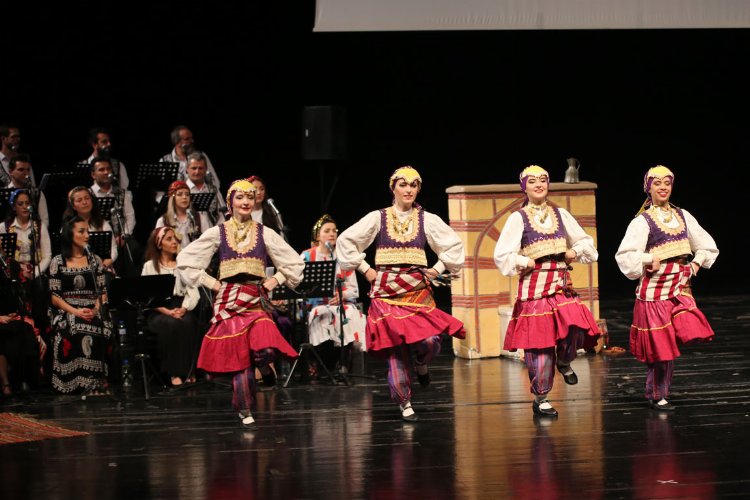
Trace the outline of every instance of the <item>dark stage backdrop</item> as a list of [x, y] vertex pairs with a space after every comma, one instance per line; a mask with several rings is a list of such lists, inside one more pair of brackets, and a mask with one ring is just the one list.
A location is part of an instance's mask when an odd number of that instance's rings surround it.
[[[170, 149], [169, 132], [175, 124], [186, 124], [194, 131], [197, 147], [209, 153], [225, 185], [234, 178], [255, 174], [264, 177], [290, 228], [293, 245], [301, 251], [308, 245], [309, 231], [333, 187], [329, 210], [344, 228], [368, 211], [390, 203], [386, 180], [395, 167], [408, 163], [420, 170], [426, 182], [419, 201], [429, 210], [447, 217], [445, 188], [454, 184], [515, 183], [519, 171], [530, 162], [546, 166], [556, 182], [562, 180], [567, 156], [581, 159], [581, 178], [599, 184], [598, 214], [601, 296], [628, 297], [635, 286], [618, 272], [613, 256], [625, 228], [643, 200], [641, 185], [644, 170], [660, 162], [673, 168], [677, 176], [673, 202], [689, 209], [715, 237], [723, 254], [714, 269], [698, 277], [697, 294], [746, 291], [750, 266], [743, 265], [746, 220], [748, 112], [746, 65], [750, 39], [748, 30], [438, 32], [312, 34], [314, 4], [310, 0], [223, 5], [220, 1], [179, 4], [158, 1], [137, 8], [101, 1], [96, 7], [75, 5], [7, 8], [0, 31], [3, 42], [0, 120], [19, 124], [23, 137], [22, 149], [31, 153], [38, 173], [69, 165], [89, 155], [85, 134], [92, 125], [110, 128], [117, 156], [133, 169], [138, 162], [156, 160]], [[343, 161], [303, 161], [300, 134], [302, 108], [313, 105], [338, 105], [347, 111], [348, 158]]]

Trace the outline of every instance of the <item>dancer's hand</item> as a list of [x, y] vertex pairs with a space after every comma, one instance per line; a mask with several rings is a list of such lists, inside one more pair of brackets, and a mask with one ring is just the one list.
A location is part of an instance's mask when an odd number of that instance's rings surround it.
[[517, 266], [520, 275], [524, 275], [530, 272], [535, 268], [536, 264], [535, 260], [530, 258], [527, 263], [525, 267]]
[[646, 270], [650, 272], [654, 272], [658, 271], [661, 265], [661, 262], [659, 258], [653, 255], [653, 259], [650, 265], [651, 266], [647, 266]]
[[700, 270], [700, 265], [694, 262], [691, 262], [690, 264], [692, 272], [692, 275], [695, 276], [697, 275], [699, 270]]
[[433, 268], [428, 268], [423, 271], [425, 276], [429, 279], [433, 280], [437, 277], [439, 273]]
[[371, 268], [366, 271], [364, 275], [368, 282], [374, 282], [377, 276], [377, 272], [372, 268]]
[[577, 256], [577, 252], [576, 251], [572, 249], [568, 249], [565, 253], [565, 260], [566, 264], [569, 264], [575, 260]]
[[263, 283], [263, 287], [267, 289], [266, 290], [270, 292], [271, 291], [279, 285], [279, 283], [276, 278], [272, 277], [268, 279], [266, 279]]

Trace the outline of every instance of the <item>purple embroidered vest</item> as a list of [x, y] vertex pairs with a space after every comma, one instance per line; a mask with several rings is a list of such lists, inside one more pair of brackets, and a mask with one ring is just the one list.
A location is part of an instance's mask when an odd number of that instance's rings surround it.
[[265, 271], [267, 255], [263, 234], [263, 225], [252, 221], [252, 227], [244, 241], [235, 241], [230, 220], [220, 225], [220, 243], [218, 251], [220, 260], [219, 271], [219, 280], [245, 273], [261, 278], [265, 278]]
[[405, 265], [427, 266], [427, 260], [425, 251], [426, 239], [424, 228], [424, 212], [422, 208], [415, 206], [410, 216], [411, 224], [407, 223], [406, 229], [398, 231], [404, 227], [394, 223], [395, 214], [392, 207], [380, 210], [381, 221], [380, 228], [376, 241], [376, 247], [375, 262], [376, 266], [393, 265]]
[[533, 209], [525, 207], [518, 210], [523, 218], [524, 228], [521, 240], [521, 254], [533, 259], [537, 259], [545, 256], [558, 254], [566, 252], [567, 248], [566, 234], [562, 222], [559, 210], [555, 207], [548, 207], [548, 217], [552, 218], [552, 225], [548, 228], [541, 228], [531, 220], [533, 216], [528, 212]]
[[692, 254], [689, 242], [685, 219], [681, 209], [676, 208], [672, 210], [679, 223], [678, 227], [674, 228], [667, 227], [648, 211], [643, 212], [642, 214], [649, 226], [649, 233], [646, 248], [646, 252], [650, 253], [662, 260], [678, 256]]

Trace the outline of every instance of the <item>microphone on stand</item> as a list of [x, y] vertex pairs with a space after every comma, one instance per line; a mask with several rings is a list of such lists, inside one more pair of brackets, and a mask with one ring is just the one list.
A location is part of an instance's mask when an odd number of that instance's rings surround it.
[[275, 206], [274, 201], [272, 198], [268, 198], [267, 201], [269, 205], [273, 210], [274, 212], [277, 217], [280, 217], [280, 213], [279, 209]]
[[334, 253], [334, 248], [331, 244], [330, 242], [327, 242], [323, 245], [328, 249], [333, 259]]

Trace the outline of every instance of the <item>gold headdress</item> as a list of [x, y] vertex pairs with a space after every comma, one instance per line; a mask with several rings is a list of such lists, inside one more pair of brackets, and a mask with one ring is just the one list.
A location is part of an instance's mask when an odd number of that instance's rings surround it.
[[328, 214], [325, 214], [317, 220], [312, 229], [311, 236], [311, 241], [312, 245], [316, 245], [318, 243], [318, 239], [320, 231], [323, 225], [327, 223], [331, 223], [336, 224], [334, 219]]
[[255, 186], [247, 179], [240, 179], [234, 181], [230, 186], [227, 192], [226, 198], [226, 202], [228, 210], [231, 214], [232, 210], [232, 201], [233, 197], [236, 192], [242, 192], [255, 195], [256, 190]]
[[549, 179], [549, 175], [547, 171], [543, 168], [537, 165], [529, 165], [523, 170], [519, 176], [521, 189], [524, 193], [526, 189], [526, 184], [529, 177], [533, 176], [539, 178], [545, 175], [548, 181]]
[[422, 182], [421, 177], [417, 170], [410, 166], [404, 166], [395, 170], [391, 176], [389, 182], [389, 187], [391, 191], [393, 191], [395, 184], [398, 179], [403, 179], [409, 183], [410, 183], [416, 180], [421, 186]]

